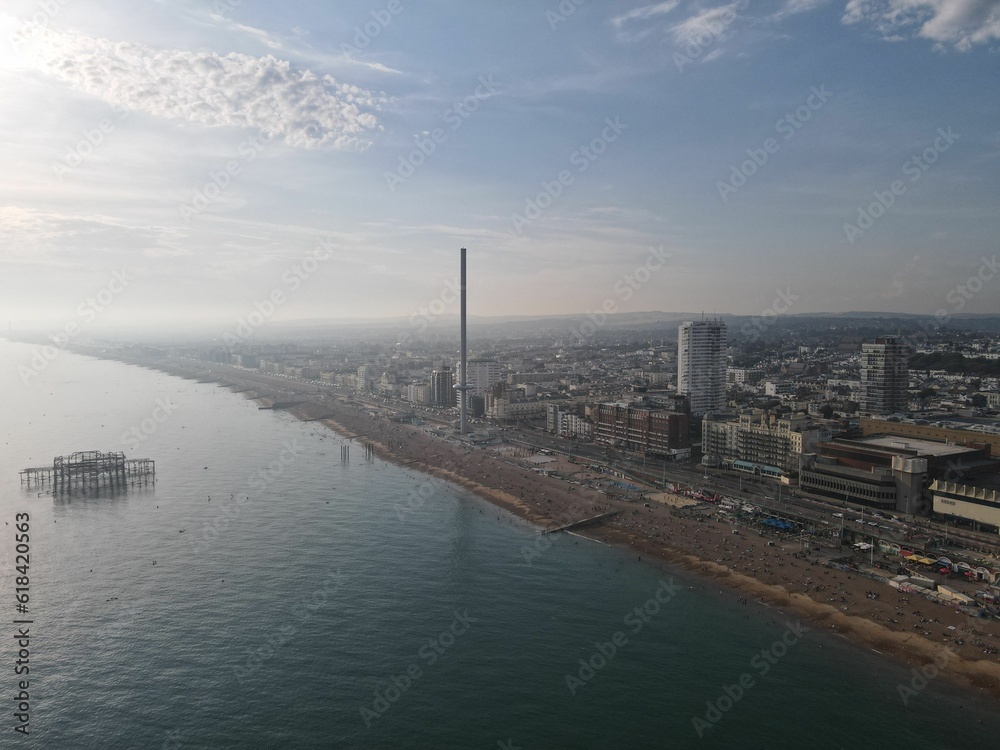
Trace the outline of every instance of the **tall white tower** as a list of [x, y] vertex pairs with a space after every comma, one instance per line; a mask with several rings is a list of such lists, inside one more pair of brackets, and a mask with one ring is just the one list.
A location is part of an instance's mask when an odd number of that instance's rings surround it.
[[727, 335], [725, 322], [713, 320], [683, 322], [678, 329], [678, 377], [677, 392], [688, 397], [692, 416], [701, 416], [708, 412], [722, 411], [726, 405], [726, 363]]
[[468, 382], [467, 375], [467, 285], [466, 262], [466, 248], [460, 248], [460, 355], [458, 381], [454, 386], [459, 398], [460, 416], [460, 433], [464, 435], [467, 431], [467, 413], [468, 391], [473, 389]]

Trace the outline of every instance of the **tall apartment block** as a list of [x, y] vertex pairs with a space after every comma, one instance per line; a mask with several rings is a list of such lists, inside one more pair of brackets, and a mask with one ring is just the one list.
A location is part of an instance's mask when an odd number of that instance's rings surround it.
[[440, 406], [457, 406], [457, 396], [454, 386], [455, 381], [452, 368], [445, 366], [432, 371], [431, 382], [431, 400], [432, 404]]
[[861, 410], [870, 414], [889, 414], [907, 411], [908, 364], [910, 353], [910, 347], [896, 336], [878, 337], [874, 343], [862, 343], [861, 364]]
[[[501, 381], [506, 370], [505, 366], [499, 362], [490, 360], [470, 359], [467, 363], [466, 383], [471, 386], [470, 394], [485, 397], [486, 393], [492, 386]], [[460, 366], [456, 366], [455, 371], [460, 372]]]
[[709, 412], [722, 411], [726, 405], [727, 367], [727, 330], [724, 322], [712, 320], [682, 322], [678, 331], [678, 376], [677, 393], [688, 397], [692, 416], [701, 416]]

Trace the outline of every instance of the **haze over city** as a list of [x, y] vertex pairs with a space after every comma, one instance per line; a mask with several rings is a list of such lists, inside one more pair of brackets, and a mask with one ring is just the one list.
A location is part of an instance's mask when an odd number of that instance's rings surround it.
[[421, 748], [964, 748], [1000, 730], [1000, 0], [282, 0], [5, 0], [0, 16], [0, 608], [9, 628], [0, 644], [3, 749]]
[[[79, 306], [116, 283], [112, 304], [102, 305], [94, 327], [191, 322], [223, 330], [277, 289], [285, 295], [272, 320], [406, 316], [438, 297], [454, 274], [454, 250], [470, 247], [470, 312], [479, 315], [584, 313], [613, 298], [619, 311], [684, 310], [757, 315], [771, 306], [778, 289], [796, 297], [788, 312], [958, 312], [955, 289], [995, 267], [1000, 134], [997, 129], [1000, 10], [993, 0], [784, 0], [780, 2], [638, 2], [378, 3], [271, 3], [235, 0], [138, 3], [13, 0], [0, 13], [0, 78], [4, 181], [0, 203], [0, 320], [13, 326], [56, 325], [80, 318]], [[1000, 287], [986, 283], [980, 292], [962, 297], [961, 312], [994, 312]], [[664, 259], [624, 296], [615, 286], [647, 264], [654, 250]]]

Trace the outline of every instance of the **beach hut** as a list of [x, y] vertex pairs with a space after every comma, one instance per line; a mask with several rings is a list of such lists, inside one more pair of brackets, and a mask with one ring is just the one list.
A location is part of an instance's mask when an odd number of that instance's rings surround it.
[[962, 604], [970, 604], [975, 603], [973, 599], [947, 586], [938, 586], [938, 592], [942, 599], [951, 602]]

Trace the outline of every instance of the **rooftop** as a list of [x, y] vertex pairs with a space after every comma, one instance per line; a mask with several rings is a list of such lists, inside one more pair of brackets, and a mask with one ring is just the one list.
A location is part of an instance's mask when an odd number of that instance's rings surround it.
[[905, 436], [898, 436], [887, 434], [854, 439], [850, 442], [874, 446], [888, 450], [900, 449], [914, 452], [918, 455], [925, 456], [948, 456], [966, 453], [973, 449], [963, 446]]

